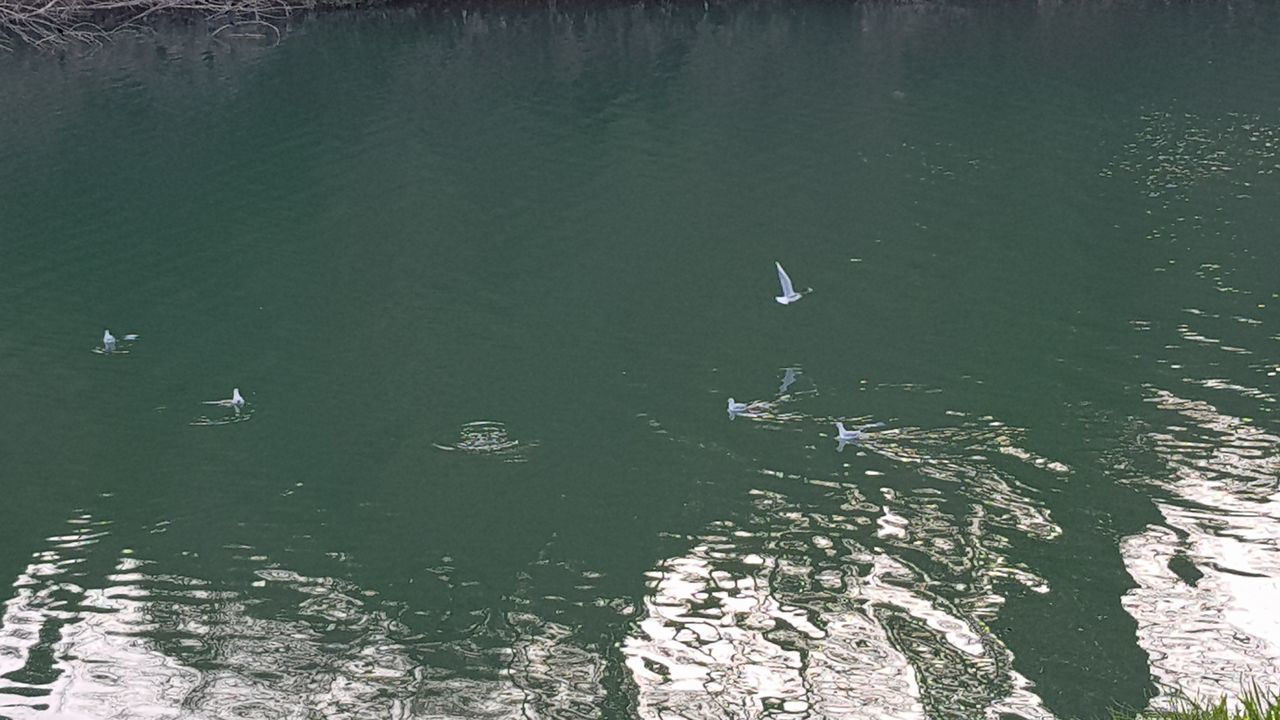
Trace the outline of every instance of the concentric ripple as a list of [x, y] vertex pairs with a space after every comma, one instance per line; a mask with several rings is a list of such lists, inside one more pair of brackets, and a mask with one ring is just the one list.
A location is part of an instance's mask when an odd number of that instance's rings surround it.
[[466, 423], [459, 431], [457, 440], [448, 444], [435, 443], [433, 446], [441, 450], [479, 456], [493, 456], [502, 458], [506, 462], [523, 462], [527, 460], [523, 452], [535, 444], [520, 441], [510, 436], [505, 425], [500, 422], [483, 420]]

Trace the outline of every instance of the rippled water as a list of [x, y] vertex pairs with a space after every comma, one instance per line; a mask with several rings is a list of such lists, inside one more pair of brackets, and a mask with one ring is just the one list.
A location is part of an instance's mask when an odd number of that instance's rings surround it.
[[[176, 29], [82, 53], [0, 56], [0, 371], [7, 403], [0, 420], [0, 717], [414, 718], [1077, 718], [1188, 694], [1235, 694], [1247, 681], [1280, 688], [1280, 416], [1280, 241], [1280, 14], [1268, 4], [1041, 4], [989, 7], [964, 4], [782, 4], [432, 11], [300, 19], [278, 45]], [[775, 260], [810, 294], [787, 308], [776, 304]], [[833, 423], [879, 426], [839, 452]], [[141, 334], [118, 353], [100, 351], [103, 328]], [[241, 387], [244, 411], [204, 404]], [[730, 420], [726, 399], [753, 404]]]

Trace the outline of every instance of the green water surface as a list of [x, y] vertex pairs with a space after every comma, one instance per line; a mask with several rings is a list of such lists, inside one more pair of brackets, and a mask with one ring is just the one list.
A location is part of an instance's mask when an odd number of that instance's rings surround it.
[[[1245, 679], [1280, 688], [1280, 414], [1280, 12], [1266, 3], [754, 4], [395, 11], [299, 19], [278, 43], [173, 27], [87, 53], [17, 50], [0, 57], [0, 718], [1077, 718], [1172, 695], [1236, 693]], [[777, 305], [776, 260], [808, 294], [794, 306]], [[833, 422], [885, 425], [838, 453]], [[242, 412], [211, 405], [236, 386], [249, 401]], [[141, 337], [102, 353], [102, 330]], [[761, 403], [730, 420], [726, 400]]]

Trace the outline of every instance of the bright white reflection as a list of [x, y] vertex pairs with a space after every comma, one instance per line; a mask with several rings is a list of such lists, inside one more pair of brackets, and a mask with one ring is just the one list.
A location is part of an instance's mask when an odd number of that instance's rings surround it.
[[[755, 491], [761, 526], [718, 525], [681, 556], [669, 558], [649, 573], [649, 591], [641, 615], [623, 645], [624, 660], [638, 689], [638, 712], [642, 718], [807, 718], [816, 717], [922, 719], [936, 714], [935, 707], [972, 717], [1052, 718], [1023, 676], [1012, 669], [1012, 656], [978, 617], [928, 590], [928, 578], [884, 549], [863, 547], [851, 534], [887, 515], [900, 521], [901, 516], [872, 505], [864, 522], [850, 516], [802, 512], [780, 493]], [[970, 604], [987, 616], [999, 602], [986, 595]], [[897, 522], [892, 538], [907, 538], [914, 525]], [[854, 490], [846, 509], [864, 505]], [[902, 500], [889, 492], [890, 502], [900, 506]], [[922, 532], [931, 521], [921, 518]]]
[[109, 549], [104, 525], [85, 515], [71, 519], [72, 531], [52, 538], [16, 580], [0, 620], [0, 716], [26, 717], [38, 711], [71, 718], [167, 717], [228, 718], [480, 718], [593, 717], [603, 697], [603, 658], [579, 642], [567, 626], [544, 619], [545, 603], [526, 602], [530, 609], [502, 614], [499, 622], [479, 621], [451, 637], [431, 639], [412, 631], [398, 619], [403, 608], [382, 602], [375, 593], [338, 578], [304, 575], [274, 564], [258, 551], [239, 560], [256, 563], [255, 579], [221, 591], [200, 579], [158, 572], [156, 563], [138, 558], [124, 548]]
[[1280, 587], [1280, 439], [1205, 402], [1183, 399], [1159, 389], [1150, 400], [1179, 419], [1161, 431], [1148, 433], [1146, 438], [1168, 470], [1148, 480], [1166, 489], [1173, 497], [1156, 503], [1166, 522], [1124, 539], [1121, 548], [1127, 569], [1138, 585], [1122, 599], [1125, 607], [1138, 623], [1138, 641], [1149, 654], [1152, 671], [1165, 695], [1157, 704], [1174, 692], [1200, 697], [1236, 696], [1243, 683], [1255, 682], [1264, 687], [1280, 687], [1280, 615], [1274, 611]]
[[707, 545], [698, 545], [685, 557], [673, 558], [651, 574], [651, 593], [645, 603], [645, 616], [622, 648], [639, 691], [641, 717], [807, 717], [814, 713], [830, 717], [924, 718], [914, 671], [876, 622], [858, 609], [852, 596], [841, 610], [833, 608], [820, 629], [803, 609], [780, 602], [769, 586], [769, 578], [776, 573], [804, 572], [803, 568], [780, 566], [777, 558], [750, 555], [736, 559]]

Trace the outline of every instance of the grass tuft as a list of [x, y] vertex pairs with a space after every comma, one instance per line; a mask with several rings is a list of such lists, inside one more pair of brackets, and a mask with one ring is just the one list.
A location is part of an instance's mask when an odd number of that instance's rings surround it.
[[1136, 713], [1113, 713], [1112, 720], [1280, 720], [1280, 692], [1268, 691], [1254, 685], [1239, 696], [1236, 703], [1231, 705], [1225, 697], [1215, 702], [1206, 703], [1183, 697], [1175, 698], [1168, 710], [1152, 710]]

